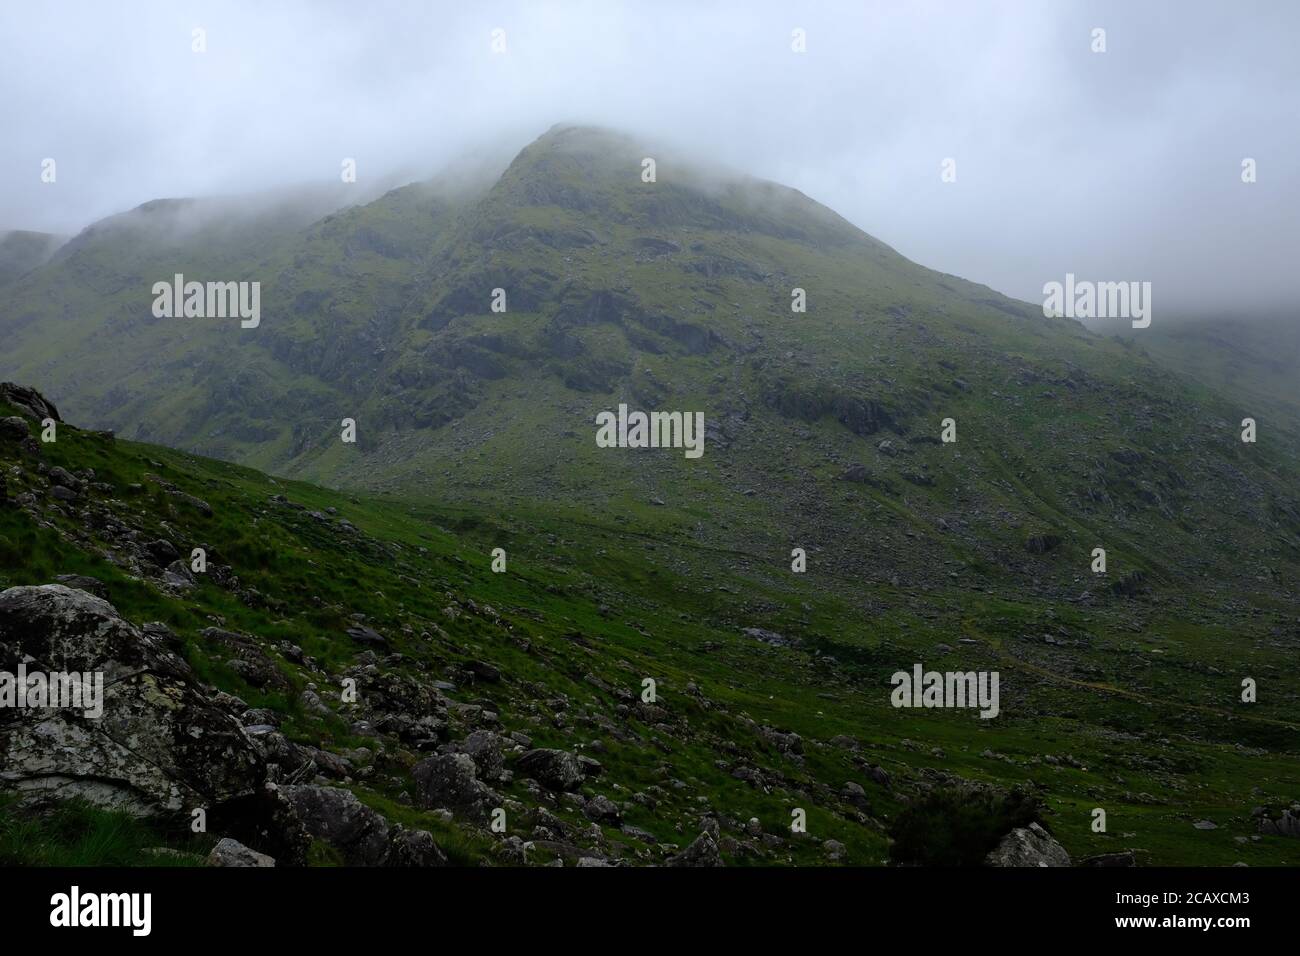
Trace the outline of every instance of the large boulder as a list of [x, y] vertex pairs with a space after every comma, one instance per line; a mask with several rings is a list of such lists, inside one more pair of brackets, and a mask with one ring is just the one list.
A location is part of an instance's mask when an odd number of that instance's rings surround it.
[[365, 805], [350, 791], [338, 788], [309, 785], [280, 787], [281, 792], [294, 808], [303, 825], [311, 835], [329, 842], [341, 852], [347, 864], [357, 866], [377, 866], [383, 863], [388, 853], [389, 827], [383, 816]]
[[486, 780], [500, 780], [504, 770], [503, 743], [501, 737], [493, 731], [485, 730], [476, 730], [467, 736], [461, 743], [459, 749], [473, 759], [480, 777]]
[[418, 789], [418, 804], [424, 808], [437, 809], [444, 808], [462, 812], [472, 817], [486, 817], [492, 808], [500, 804], [502, 798], [478, 777], [478, 768], [473, 758], [464, 752], [431, 756], [413, 766], [412, 775]]
[[517, 764], [518, 770], [522, 775], [533, 779], [549, 789], [560, 791], [569, 791], [577, 789], [584, 780], [584, 772], [576, 756], [566, 751], [550, 749], [535, 749], [527, 752], [520, 757]]
[[420, 830], [408, 830], [398, 825], [393, 828], [390, 838], [388, 853], [385, 859], [385, 865], [391, 867], [427, 867], [448, 865], [448, 858], [428, 831]]
[[110, 603], [87, 592], [56, 584], [10, 588], [0, 593], [0, 670], [15, 674], [22, 663], [27, 672], [92, 674], [92, 685], [102, 675], [102, 714], [83, 709], [0, 707], [0, 788], [18, 792], [28, 801], [78, 797], [97, 805], [141, 815], [188, 819], [193, 808], [212, 810], [219, 805], [257, 792], [267, 768], [236, 719], [214, 706], [194, 681], [186, 662], [121, 618]]
[[31, 434], [29, 425], [24, 418], [17, 416], [0, 417], [0, 441], [10, 441], [19, 442], [29, 439]]
[[1035, 822], [1026, 827], [1012, 829], [985, 859], [985, 865], [999, 867], [1071, 867], [1071, 860], [1067, 851], [1041, 826]]

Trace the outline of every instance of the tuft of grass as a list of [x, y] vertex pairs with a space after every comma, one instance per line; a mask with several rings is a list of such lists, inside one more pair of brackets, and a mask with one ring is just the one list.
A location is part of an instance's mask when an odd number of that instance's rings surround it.
[[[212, 838], [183, 835], [159, 829], [126, 813], [102, 809], [80, 800], [67, 801], [41, 813], [18, 809], [16, 796], [0, 797], [0, 866], [28, 866], [51, 867], [76, 866], [138, 866], [181, 867], [202, 865]], [[180, 852], [153, 854], [145, 850], [166, 847]]]

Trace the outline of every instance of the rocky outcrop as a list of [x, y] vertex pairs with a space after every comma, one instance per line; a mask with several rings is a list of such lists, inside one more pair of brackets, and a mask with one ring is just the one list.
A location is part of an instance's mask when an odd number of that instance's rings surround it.
[[14, 406], [21, 412], [38, 421], [42, 421], [48, 418], [58, 422], [62, 420], [55, 406], [33, 388], [6, 382], [0, 384], [0, 400]]
[[213, 705], [198, 686], [184, 661], [122, 618], [111, 604], [89, 593], [57, 584], [9, 588], [0, 594], [0, 669], [14, 674], [22, 662], [27, 671], [89, 673], [103, 677], [102, 715], [96, 716], [81, 708], [37, 709], [7, 707], [0, 710], [0, 788], [19, 792], [28, 800], [79, 797], [97, 805], [142, 815], [188, 817], [192, 809], [213, 807], [258, 791], [265, 776], [264, 764], [237, 721]]
[[797, 647], [800, 642], [795, 638], [790, 638], [776, 632], [757, 627], [743, 628], [742, 633], [758, 641], [774, 647]]
[[1061, 537], [1055, 534], [1045, 533], [1030, 536], [1025, 543], [1025, 548], [1030, 554], [1043, 555], [1057, 548], [1062, 542]]

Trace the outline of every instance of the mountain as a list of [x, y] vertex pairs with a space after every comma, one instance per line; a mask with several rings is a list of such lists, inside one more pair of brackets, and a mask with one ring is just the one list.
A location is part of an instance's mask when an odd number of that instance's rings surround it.
[[[700, 166], [610, 131], [556, 126], [477, 186], [446, 175], [323, 214], [264, 203], [158, 202], [95, 225], [0, 291], [0, 374], [41, 387], [69, 420], [119, 432], [118, 449], [175, 467], [164, 480], [202, 499], [227, 492], [236, 574], [279, 603], [247, 614], [216, 593], [176, 622], [188, 653], [208, 654], [201, 619], [226, 616], [264, 643], [306, 629], [332, 680], [356, 661], [337, 633], [349, 613], [363, 614], [407, 655], [419, 650], [391, 632], [449, 630], [438, 668], [464, 663], [462, 638], [441, 623], [440, 593], [494, 608], [519, 630], [573, 654], [563, 666], [517, 657], [504, 633], [465, 635], [511, 691], [510, 711], [556, 713], [542, 685], [559, 666], [571, 707], [594, 687], [600, 702], [561, 728], [565, 748], [615, 735], [643, 677], [663, 667], [710, 698], [671, 741], [654, 721], [606, 779], [645, 794], [651, 747], [675, 770], [662, 790], [703, 797], [742, 824], [753, 805], [764, 833], [790, 814], [790, 799], [827, 801], [877, 766], [909, 781], [900, 796], [873, 791], [837, 837], [855, 861], [880, 861], [912, 831], [907, 813], [948, 813], [945, 794], [962, 782], [1030, 789], [1045, 801], [1053, 835], [1074, 855], [1116, 850], [1120, 833], [1151, 862], [1289, 861], [1285, 839], [1240, 847], [1253, 803], [1288, 805], [1300, 780], [1294, 744], [1300, 514], [1296, 420], [1143, 338], [1098, 333], [973, 283], [920, 267], [795, 190]], [[1002, 673], [999, 717], [891, 707], [889, 677], [918, 665]], [[261, 282], [261, 320], [154, 317], [152, 285], [180, 273], [190, 280]], [[630, 409], [704, 414], [704, 452], [598, 447], [597, 415]], [[328, 516], [324, 503], [402, 549], [394, 576], [371, 579], [376, 552], [333, 547], [313, 556], [315, 518], [284, 526], [270, 481], [307, 481], [287, 497]], [[68, 562], [21, 568], [31, 540], [18, 537], [8, 583], [40, 586]], [[413, 556], [436, 527], [462, 578]], [[493, 547], [511, 554], [510, 566], [549, 569], [526, 581], [488, 571]], [[153, 499], [136, 508], [146, 536], [179, 519]], [[390, 607], [413, 601], [407, 580], [439, 582], [420, 611]], [[1100, 804], [1125, 824], [1093, 835], [1088, 814]], [[663, 818], [690, 841], [697, 832], [683, 805]], [[701, 725], [717, 731], [704, 752], [688, 742]], [[1242, 418], [1257, 418], [1257, 442], [1242, 442]], [[1224, 824], [1213, 836], [1190, 828], [1203, 817]], [[1262, 688], [1256, 703], [1241, 701], [1245, 678]], [[1003, 823], [1020, 815], [1015, 801], [991, 815]], [[340, 440], [343, 419], [355, 420], [357, 442]], [[644, 158], [655, 158], [655, 182], [643, 181]], [[139, 449], [125, 438], [184, 450]], [[758, 742], [735, 728], [766, 727]], [[736, 718], [716, 726], [717, 703]], [[294, 689], [312, 678], [289, 667]], [[142, 602], [143, 614], [180, 615]]]
[[[1091, 550], [1104, 546], [1115, 575], [1138, 575], [1177, 602], [1221, 588], [1263, 600], [1295, 571], [1300, 523], [1294, 468], [1299, 439], [1293, 418], [1261, 420], [1259, 443], [1242, 444], [1239, 423], [1250, 409], [1173, 373], [1132, 345], [911, 262], [796, 191], [658, 156], [656, 183], [642, 182], [642, 159], [656, 151], [609, 131], [558, 126], [522, 151], [487, 189], [432, 180], [308, 222], [268, 208], [201, 218], [190, 204], [152, 204], [91, 228], [4, 292], [0, 328], [6, 342], [0, 373], [41, 384], [69, 414], [97, 427], [340, 487], [521, 507], [533, 502], [644, 521], [656, 531], [742, 552], [778, 570], [794, 545], [816, 552], [820, 569], [885, 585], [968, 588], [1076, 599], [1092, 589]], [[618, 407], [704, 412], [708, 450], [699, 460], [596, 448], [595, 416]], [[179, 273], [197, 279], [260, 281], [263, 320], [252, 330], [230, 320], [153, 317], [151, 284]], [[940, 443], [943, 419], [954, 419], [958, 443]], [[342, 419], [356, 421], [357, 443], [340, 441]], [[791, 312], [793, 289], [806, 290], [807, 312]], [[507, 312], [492, 312], [493, 289], [505, 290]]]

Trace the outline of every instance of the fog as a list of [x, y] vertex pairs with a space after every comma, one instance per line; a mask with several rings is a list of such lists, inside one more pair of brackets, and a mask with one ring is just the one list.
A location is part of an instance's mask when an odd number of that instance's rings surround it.
[[[816, 2], [576, 2], [466, 3], [182, 2], [51, 2], [0, 7], [0, 228], [73, 233], [96, 220], [160, 197], [226, 195], [338, 183], [342, 160], [355, 159], [359, 185], [367, 190], [427, 176], [469, 155], [494, 164], [559, 121], [614, 127], [669, 149], [798, 188], [919, 263], [1040, 303], [1043, 283], [1064, 278], [1152, 281], [1155, 313], [1295, 307], [1288, 283], [1300, 246], [1300, 56], [1300, 5], [1287, 2]], [[1256, 162], [1257, 182], [1242, 183], [1245, 158]], [[793, 30], [806, 31], [806, 53], [792, 51]], [[956, 181], [941, 181], [941, 163], [955, 159]], [[1106, 51], [1093, 53], [1093, 28], [1104, 28]], [[55, 182], [41, 182], [46, 159], [56, 162]], [[194, 28], [202, 28], [207, 50], [194, 52]], [[493, 52], [493, 30], [503, 30], [505, 52]]]

